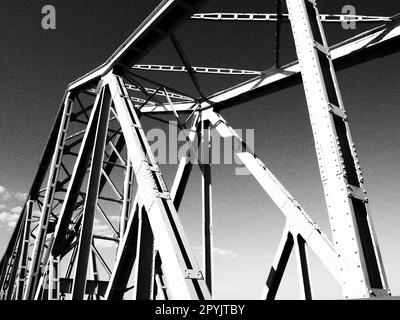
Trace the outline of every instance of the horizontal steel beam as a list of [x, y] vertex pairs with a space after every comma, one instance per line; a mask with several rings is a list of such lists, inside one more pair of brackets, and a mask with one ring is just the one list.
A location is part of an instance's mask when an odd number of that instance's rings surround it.
[[[278, 14], [274, 13], [198, 13], [191, 16], [192, 21], [193, 20], [224, 21], [251, 21], [272, 22], [276, 22]], [[335, 23], [340, 22], [359, 22], [366, 23], [375, 22], [390, 21], [390, 17], [376, 16], [355, 15], [345, 14], [320, 14], [320, 20], [323, 22], [331, 22]], [[282, 14], [282, 21], [287, 22], [289, 21], [289, 14]]]
[[[392, 21], [386, 24], [360, 34], [345, 41], [335, 45], [330, 48], [332, 58], [336, 71], [340, 70], [360, 64], [370, 60], [386, 56], [400, 51], [400, 15], [392, 16]], [[267, 94], [275, 92], [301, 83], [300, 67], [297, 61], [285, 65], [281, 68], [264, 72], [264, 74], [253, 78], [247, 81], [230, 88], [214, 94], [208, 97], [208, 101], [201, 102], [201, 109], [208, 108], [214, 104], [214, 110], [219, 111], [249, 101]], [[161, 112], [172, 112], [171, 108], [166, 103], [165, 107], [153, 106], [144, 106], [141, 110], [142, 113]], [[197, 107], [189, 103], [175, 103], [174, 107], [178, 112], [189, 111]]]
[[[206, 67], [192, 66], [192, 69], [197, 73], [213, 74], [232, 75], [259, 75], [262, 73], [259, 71], [238, 69], [217, 67]], [[131, 68], [134, 69], [149, 71], [175, 72], [182, 72], [187, 73], [188, 71], [185, 66], [166, 65], [150, 64], [136, 64]]]
[[[92, 280], [87, 279], [89, 280], [86, 280], [86, 286], [85, 293], [90, 295], [93, 294], [97, 294], [101, 296], [104, 296], [108, 285], [108, 281]], [[63, 294], [70, 294], [72, 291], [73, 279], [67, 278], [60, 278], [60, 293]]]

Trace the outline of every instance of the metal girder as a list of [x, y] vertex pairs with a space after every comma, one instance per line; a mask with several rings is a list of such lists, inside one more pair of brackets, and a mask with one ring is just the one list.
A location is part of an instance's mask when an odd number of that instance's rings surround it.
[[122, 300], [126, 290], [127, 285], [137, 254], [137, 247], [139, 228], [139, 209], [138, 198], [139, 194], [137, 193], [135, 200], [133, 201], [132, 210], [128, 220], [124, 234], [119, 245], [112, 274], [105, 294], [105, 300]]
[[[121, 300], [125, 292], [129, 277], [135, 261], [138, 250], [137, 242], [139, 231], [138, 232], [139, 224], [138, 218], [139, 208], [138, 204], [139, 198], [139, 192], [131, 204], [132, 211], [127, 222], [125, 227], [119, 228], [124, 231], [121, 235], [121, 242], [117, 254], [115, 266], [105, 295], [105, 299], [110, 300]], [[173, 185], [171, 189], [171, 195], [176, 209], [178, 211], [193, 164], [190, 160], [190, 150], [188, 147], [188, 151], [181, 159]], [[199, 127], [200, 117], [198, 113], [194, 116], [188, 139], [188, 143], [193, 143], [197, 135], [197, 131]], [[164, 282], [161, 276], [158, 273], [155, 278], [157, 285], [165, 287]], [[160, 292], [166, 297], [166, 289], [160, 288]], [[132, 166], [130, 163], [129, 167], [132, 171]], [[156, 265], [156, 269], [162, 268]], [[128, 182], [125, 179], [125, 184]]]
[[147, 213], [143, 206], [139, 212], [139, 225], [137, 247], [138, 254], [136, 260], [136, 266], [134, 284], [134, 300], [149, 300], [153, 299], [153, 295], [155, 274], [155, 246], [154, 237]]
[[[95, 280], [87, 280], [87, 282], [85, 294], [90, 295], [96, 294], [100, 296], [104, 296], [108, 283], [107, 281]], [[60, 278], [60, 292], [62, 295], [69, 294], [72, 292], [73, 279], [67, 278]]]
[[126, 229], [126, 223], [128, 220], [129, 212], [132, 205], [132, 200], [133, 188], [134, 178], [131, 161], [130, 162], [129, 155], [126, 162], [126, 169], [124, 182], [123, 195], [123, 204], [121, 212], [119, 228], [119, 235], [120, 239], [122, 239], [124, 235], [124, 233]]
[[[144, 87], [144, 90], [148, 93], [153, 95], [157, 95], [165, 97], [167, 97], [167, 96], [171, 98], [178, 99], [182, 100], [189, 101], [193, 102], [193, 99], [189, 97], [170, 92], [166, 92], [149, 88]], [[142, 91], [139, 88], [134, 85], [127, 84], [126, 86], [128, 90], [138, 91]]]
[[31, 225], [32, 219], [33, 201], [28, 199], [26, 209], [26, 219], [24, 227], [23, 247], [21, 259], [19, 263], [19, 269], [17, 297], [18, 300], [22, 300], [24, 292], [26, 278], [27, 274], [28, 260], [28, 252], [30, 240]]
[[97, 95], [93, 110], [90, 117], [80, 149], [72, 174], [71, 181], [66, 192], [65, 199], [59, 217], [55, 232], [52, 254], [56, 256], [61, 255], [65, 245], [65, 237], [75, 208], [85, 174], [88, 167], [95, 139], [96, 125], [100, 107], [100, 95]]
[[64, 109], [60, 125], [60, 127], [50, 168], [48, 181], [46, 191], [39, 223], [38, 231], [35, 242], [28, 277], [26, 290], [23, 298], [26, 300], [32, 299], [37, 285], [37, 280], [40, 275], [40, 270], [42, 266], [42, 256], [47, 235], [47, 229], [52, 209], [53, 200], [56, 190], [56, 185], [61, 164], [67, 130], [69, 125], [73, 102], [70, 98], [72, 94], [68, 93], [65, 99]]
[[92, 251], [96, 257], [100, 262], [104, 269], [108, 275], [109, 276], [111, 276], [111, 270], [107, 263], [102, 256], [94, 244], [92, 243], [91, 247]]
[[276, 12], [277, 10], [276, 18], [276, 22], [275, 43], [275, 68], [279, 68], [280, 66], [280, 50], [282, 22], [283, 17], [282, 12], [282, 0], [276, 0]]
[[[235, 69], [231, 68], [211, 67], [200, 67], [192, 66], [192, 69], [197, 73], [213, 74], [232, 75], [259, 75], [262, 73], [259, 71], [247, 70]], [[164, 65], [148, 64], [136, 64], [131, 68], [134, 69], [150, 71], [175, 72], [183, 72], [188, 73], [188, 69], [184, 66]]]
[[285, 270], [291, 253], [293, 248], [294, 242], [293, 236], [290, 232], [290, 228], [286, 225], [283, 232], [270, 270], [268, 274], [266, 282], [261, 298], [263, 300], [274, 300], [275, 298], [280, 284]]
[[83, 300], [86, 289], [86, 284], [89, 260], [91, 251], [94, 217], [97, 204], [100, 187], [100, 180], [102, 169], [108, 126], [109, 115], [112, 102], [110, 90], [105, 85], [99, 94], [101, 97], [99, 104], [99, 113], [95, 128], [96, 128], [93, 151], [91, 157], [91, 164], [87, 189], [83, 214], [83, 219], [80, 232], [78, 247], [78, 257], [73, 284], [72, 295], [72, 300]]
[[212, 205], [212, 194], [211, 171], [211, 165], [212, 161], [211, 156], [211, 130], [209, 120], [203, 120], [201, 126], [201, 151], [202, 149], [201, 157], [202, 177], [202, 197], [203, 241], [203, 260], [206, 285], [212, 294], [213, 276], [213, 228]]
[[[58, 255], [62, 258], [70, 249], [71, 244], [79, 233], [78, 231], [82, 221], [82, 215], [76, 220], [72, 230], [68, 230], [71, 221], [66, 218], [71, 219], [73, 211], [83, 205], [84, 201], [77, 202], [79, 196], [83, 196], [80, 190], [90, 158], [91, 150], [91, 146], [93, 146], [96, 126], [91, 124], [98, 118], [99, 108], [98, 106], [99, 96], [95, 103], [95, 107], [88, 122], [88, 128], [84, 131], [85, 135], [82, 140], [83, 142], [80, 152], [77, 156], [77, 160], [72, 174], [68, 173], [68, 180], [72, 180], [67, 189], [65, 199], [59, 218], [52, 240], [57, 239], [59, 242], [53, 253], [56, 260]], [[108, 157], [109, 162], [107, 162], [102, 170], [103, 174], [100, 180], [100, 192], [107, 181], [105, 175], [108, 175], [115, 166], [113, 162], [118, 158], [116, 154], [124, 145], [124, 141], [122, 137], [117, 137], [116, 146]], [[50, 242], [47, 246], [48, 255], [42, 261], [42, 265], [46, 265], [49, 261], [50, 251], [52, 251], [54, 242]], [[116, 232], [107, 217], [105, 217], [111, 229]], [[103, 213], [98, 203], [99, 212]], [[112, 143], [109, 140], [108, 144]], [[39, 287], [38, 293], [41, 289]]]
[[[192, 14], [205, 0], [164, 0], [145, 21], [103, 65], [69, 85], [26, 202], [0, 265], [0, 294], [2, 299], [57, 299], [66, 293], [72, 293], [72, 299], [83, 299], [86, 293], [91, 298], [122, 299], [126, 292], [130, 274], [134, 270], [134, 298], [149, 300], [159, 296], [166, 299], [210, 299], [212, 289], [212, 212], [211, 199], [210, 130], [214, 127], [224, 137], [234, 138], [236, 154], [286, 217], [286, 226], [262, 297], [275, 298], [290, 253], [295, 245], [302, 298], [312, 299], [312, 291], [306, 246], [313, 250], [343, 288], [344, 298], [355, 298], [389, 294], [379, 250], [369, 214], [368, 201], [333, 67], [338, 70], [398, 51], [400, 40], [399, 16], [383, 17], [320, 15], [313, 0], [287, 0], [289, 15], [281, 14], [281, 0], [277, 0], [277, 14]], [[265, 94], [298, 84], [303, 80], [305, 89], [335, 245], [330, 242], [297, 202], [270, 171], [217, 112]], [[173, 32], [178, 25], [190, 16], [194, 19], [238, 20], [273, 20], [278, 22], [276, 41], [276, 69], [264, 72], [221, 68], [195, 67], [191, 66]], [[139, 121], [140, 113], [171, 112], [177, 118], [181, 130], [192, 119], [192, 128], [186, 139], [189, 149], [181, 159], [171, 192], [168, 191]], [[202, 125], [202, 156], [200, 164], [202, 173], [203, 213], [204, 275], [199, 267], [187, 240], [177, 213], [192, 167], [191, 158], [198, 157], [192, 147]], [[328, 49], [322, 27], [323, 22], [359, 21], [388, 21], [385, 25], [366, 32]], [[173, 89], [132, 73], [132, 69], [179, 72], [188, 72], [201, 97], [198, 101]], [[253, 79], [208, 97], [204, 96], [196, 77], [196, 73], [259, 75]], [[171, 38], [184, 66], [133, 65], [166, 36]], [[283, 20], [291, 23], [299, 61], [279, 67], [280, 24]], [[94, 244], [93, 238], [114, 241], [119, 245], [112, 271]], [[97, 200], [113, 201], [122, 205], [118, 233]], [[97, 207], [116, 237], [93, 236], [94, 216]], [[123, 194], [119, 192], [110, 175], [118, 159], [126, 170]], [[35, 241], [28, 280], [25, 276], [30, 235]], [[85, 125], [86, 129], [66, 137], [69, 120]], [[78, 96], [81, 92], [97, 96], [93, 106], [84, 107]], [[42, 211], [38, 225], [31, 229], [33, 200]], [[65, 152], [76, 157], [72, 173], [62, 162], [63, 147]], [[65, 278], [60, 278], [60, 261], [72, 251]], [[110, 278], [107, 282], [99, 280], [96, 258]], [[100, 193], [107, 182], [119, 199], [114, 199]], [[158, 89], [145, 88], [132, 76], [156, 85]], [[82, 111], [71, 115], [72, 101], [76, 98]], [[128, 89], [144, 93], [146, 100], [129, 96]], [[107, 129], [111, 120], [118, 120], [121, 130]], [[85, 176], [89, 177], [86, 194], [80, 191]], [[61, 166], [68, 177], [58, 182], [58, 176]], [[178, 112], [191, 113], [183, 124]], [[91, 259], [93, 281], [88, 279], [88, 266]], [[137, 183], [136, 198], [132, 201], [134, 177]], [[47, 171], [49, 175], [46, 188], [41, 189]], [[64, 199], [53, 194], [59, 191], [66, 192]], [[123, 159], [122, 150], [127, 145], [127, 160]], [[167, 103], [157, 101], [156, 96], [166, 97]], [[53, 210], [63, 204], [58, 217]], [[79, 154], [70, 151], [80, 144]], [[188, 101], [172, 103], [171, 98]], [[134, 85], [125, 84], [123, 76]], [[78, 138], [68, 145], [64, 141]], [[137, 109], [132, 101], [142, 104]], [[108, 145], [111, 155], [104, 151]], [[115, 117], [109, 118], [110, 110]], [[92, 88], [98, 84], [98, 91]]]
[[158, 296], [163, 300], [168, 300], [168, 291], [166, 285], [164, 281], [164, 277], [162, 267], [161, 260], [158, 253], [156, 254], [155, 265], [155, 281], [156, 283], [154, 293], [155, 296], [154, 299]]
[[308, 262], [308, 257], [306, 245], [306, 242], [301, 235], [296, 235], [294, 238], [296, 254], [297, 265], [298, 271], [298, 275], [301, 293], [302, 300], [311, 300], [313, 295], [312, 293], [312, 289], [310, 276], [310, 272]]
[[[109, 217], [107, 215], [102, 208], [98, 202], [96, 205], [96, 210], [99, 211], [109, 227], [112, 232], [117, 239], [121, 236], [119, 234], [116, 230], [112, 224]], [[98, 199], [101, 199], [101, 197], [98, 197]]]
[[[137, 84], [140, 88], [143, 94], [145, 94], [148, 98], [148, 100], [152, 100], [150, 102], [159, 106], [164, 106], [156, 99], [154, 94], [149, 94], [145, 89], [138, 81], [138, 79], [144, 82], [155, 86], [160, 89], [168, 90], [168, 92], [191, 98], [194, 101], [196, 101], [196, 98], [190, 94], [169, 86], [165, 84], [137, 73], [133, 72], [134, 70], [129, 66], [121, 64], [117, 64], [113, 69], [114, 73], [126, 79], [130, 82]], [[168, 99], [169, 95], [165, 94], [166, 98]], [[146, 104], [141, 104], [144, 105]]]
[[[267, 70], [260, 76], [209, 96], [207, 101], [201, 102], [200, 106], [194, 106], [189, 103], [175, 103], [174, 105], [177, 111], [189, 111], [197, 108], [201, 110], [213, 107], [215, 111], [220, 111], [260, 97], [301, 83], [300, 66], [297, 61], [288, 64], [276, 70]], [[392, 17], [392, 21], [368, 31], [367, 31], [331, 47], [330, 52], [335, 69], [340, 70], [358, 65], [367, 61], [398, 52], [400, 47], [400, 27], [399, 23], [400, 15]], [[145, 106], [141, 108], [141, 113], [162, 112], [171, 111], [166, 104], [164, 107], [156, 106]]]
[[197, 91], [202, 98], [205, 98], [205, 96], [195, 73], [196, 73], [194, 69], [192, 68], [191, 64], [180, 43], [176, 36], [172, 34], [171, 33], [170, 38], [175, 49], [176, 50], [178, 55], [185, 67], [188, 73], [191, 80]]
[[276, 253], [270, 270], [268, 274], [265, 286], [260, 299], [267, 300], [273, 300], [275, 299], [288, 262], [293, 248], [295, 247], [298, 272], [298, 276], [300, 287], [301, 298], [308, 300], [312, 299], [312, 292], [306, 247], [306, 242], [300, 234], [293, 234], [289, 225], [286, 224]]
[[347, 120], [332, 110], [332, 106], [339, 109], [345, 113], [333, 65], [316, 5], [308, 0], [286, 0], [306, 97], [313, 132], [320, 171], [336, 252], [341, 263], [341, 271], [343, 275], [342, 289], [344, 298], [359, 298], [373, 296], [375, 291], [388, 290], [382, 262], [376, 237], [372, 228], [369, 206], [363, 183], [363, 179], [356, 151], [351, 136]]
[[[117, 254], [115, 266], [105, 295], [105, 299], [110, 300], [121, 300], [125, 292], [127, 284], [132, 268], [134, 264], [139, 247], [138, 246], [139, 223], [138, 219], [139, 209], [139, 193], [137, 193], [132, 205], [132, 212], [129, 217], [122, 239]], [[171, 189], [171, 194], [176, 210], [178, 210], [193, 165], [191, 159], [190, 149], [188, 147], [188, 151], [181, 159], [173, 185]], [[156, 274], [155, 279], [159, 292], [166, 299], [167, 295], [165, 284], [162, 275], [160, 275], [161, 267], [157, 262], [160, 258], [157, 253], [156, 262]], [[188, 139], [188, 143], [193, 143], [197, 135], [197, 131], [199, 127], [200, 117], [198, 113], [194, 116]]]
[[[40, 160], [39, 165], [30, 190], [27, 199], [37, 200], [39, 194], [39, 190], [44, 179], [49, 166], [52, 160], [60, 126], [65, 107], [65, 100], [68, 92], [66, 91], [63, 97], [50, 133], [50, 135], [45, 146], [44, 151]], [[22, 209], [4, 254], [0, 262], [0, 290], [2, 290], [5, 283], [5, 279], [9, 271], [9, 269], [15, 266], [11, 263], [10, 263], [13, 258], [14, 253], [17, 248], [19, 237], [22, 231], [26, 217], [26, 213], [27, 201]]]
[[231, 127], [228, 125], [223, 117], [217, 113], [210, 110], [204, 113], [204, 118], [209, 120], [211, 124], [224, 139], [230, 137], [234, 139], [235, 150], [236, 154], [250, 172], [260, 184], [264, 190], [271, 198], [287, 219], [287, 223], [292, 233], [301, 235], [308, 245], [315, 253], [325, 266], [338, 281], [342, 281], [343, 277], [340, 271], [340, 264], [333, 246], [327, 238], [295, 199], [284, 187], [266, 166], [254, 153]]
[[14, 292], [16, 275], [17, 275], [18, 265], [21, 256], [22, 250], [22, 237], [24, 229], [24, 223], [22, 223], [18, 231], [17, 239], [15, 243], [14, 250], [6, 264], [4, 266], [4, 279], [1, 283], [1, 298], [8, 300], [12, 298]]
[[61, 258], [57, 257], [50, 256], [49, 263], [48, 287], [48, 300], [58, 300], [60, 296], [60, 259]]
[[[195, 20], [222, 21], [249, 21], [272, 22], [276, 22], [279, 18], [279, 14], [275, 13], [197, 13], [192, 15], [190, 19]], [[359, 22], [363, 23], [380, 22], [384, 22], [391, 21], [391, 17], [375, 16], [360, 15], [340, 14], [320, 14], [320, 18], [321, 22], [330, 22], [334, 23], [349, 22]], [[282, 22], [289, 22], [288, 14], [282, 14]]]
[[174, 289], [171, 293], [174, 299], [209, 299], [210, 295], [193, 254], [189, 246], [170, 196], [155, 161], [131, 101], [127, 95], [127, 91], [121, 78], [109, 73], [107, 80], [110, 87], [116, 112], [126, 141], [127, 149], [137, 181], [140, 194], [140, 202], [146, 211], [155, 239], [156, 246], [161, 258], [167, 282], [174, 284]]
[[209, 0], [163, 0], [159, 5], [132, 34], [114, 54], [102, 65], [72, 83], [68, 87], [69, 91], [92, 86], [99, 78], [105, 76], [118, 62], [126, 65], [132, 65], [146, 54], [152, 48], [194, 13], [196, 12], [198, 8], [205, 4]]
[[42, 276], [38, 279], [38, 283], [36, 292], [35, 292], [33, 297], [32, 300], [43, 300], [47, 299], [48, 295], [46, 292], [48, 289], [48, 264], [46, 264], [43, 269]]
[[[94, 281], [99, 281], [99, 272], [97, 266], [96, 255], [94, 251], [92, 249], [90, 258], [92, 275]], [[95, 292], [97, 293], [90, 296], [93, 300], [93, 295], [95, 300], [100, 300], [100, 296], [99, 296], [98, 292]], [[92, 246], [94, 246], [94, 241], [93, 239], [92, 242]], [[87, 283], [86, 286], [87, 288]], [[94, 237], [92, 238], [94, 239]]]
[[[174, 206], [178, 212], [188, 180], [193, 167], [193, 160], [196, 156], [193, 151], [188, 147], [187, 151], [180, 160], [175, 178], [171, 188], [171, 197], [173, 200]], [[193, 144], [198, 137], [199, 127], [201, 116], [197, 112], [193, 118], [191, 127], [187, 139], [187, 144]], [[197, 140], [198, 146], [200, 142], [200, 139]]]

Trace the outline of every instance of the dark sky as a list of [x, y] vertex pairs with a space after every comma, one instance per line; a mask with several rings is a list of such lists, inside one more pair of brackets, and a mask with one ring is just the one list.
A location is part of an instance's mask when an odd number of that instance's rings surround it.
[[[14, 192], [27, 192], [29, 188], [66, 85], [105, 61], [152, 10], [160, 2], [155, 0], [137, 1], [72, 0], [68, 1], [3, 0], [0, 24], [0, 111], [0, 185]], [[399, 237], [400, 221], [398, 217], [400, 176], [399, 81], [400, 53], [337, 73], [355, 144], [357, 146], [371, 202], [372, 211], [383, 256], [392, 290], [400, 292], [400, 279], [395, 272], [400, 262], [400, 254], [392, 251], [400, 245]], [[281, 215], [251, 177], [235, 177], [232, 167], [216, 166], [214, 170], [215, 211], [216, 245], [236, 251], [239, 256], [231, 261], [222, 260], [217, 269], [223, 279], [220, 288], [220, 296], [247, 297], [257, 298], [270, 259], [274, 252], [283, 223]], [[236, 107], [223, 113], [234, 128], [255, 129], [256, 152], [303, 205], [309, 214], [329, 233], [312, 136], [302, 87], [298, 86]], [[212, 23], [192, 21], [177, 30], [177, 35], [193, 65], [266, 70], [274, 64], [274, 25], [263, 23]], [[356, 9], [358, 14], [392, 16], [400, 11], [399, 3], [395, 0], [373, 1], [323, 1], [319, 0], [320, 13], [340, 13], [342, 6], [351, 3]], [[275, 1], [255, 0], [213, 0], [203, 8], [203, 12], [273, 12]], [[203, 89], [209, 94], [248, 79], [240, 77], [216, 76], [199, 76]], [[169, 42], [164, 42], [144, 59], [143, 63], [166, 64], [180, 64]], [[334, 44], [376, 25], [357, 25], [357, 30], [344, 30], [338, 25], [325, 25], [329, 44]], [[57, 13], [57, 30], [43, 30], [41, 26], [41, 8], [48, 4], [54, 5]], [[282, 62], [289, 62], [295, 59], [289, 25], [285, 24], [282, 36]], [[173, 83], [186, 92], [195, 92], [186, 76], [177, 76], [171, 80], [161, 76], [157, 79]], [[229, 276], [241, 272], [251, 279], [247, 282], [242, 280], [240, 288], [232, 289], [229, 285]], [[194, 223], [190, 223], [187, 227], [194, 242], [200, 243]], [[198, 209], [194, 201], [184, 203], [183, 209], [194, 211]], [[225, 274], [221, 271], [225, 263], [230, 263], [235, 272]], [[188, 188], [194, 192], [196, 185], [194, 181]], [[181, 219], [189, 221], [189, 214]], [[294, 296], [289, 290], [288, 297]], [[254, 264], [254, 270], [248, 268]]]

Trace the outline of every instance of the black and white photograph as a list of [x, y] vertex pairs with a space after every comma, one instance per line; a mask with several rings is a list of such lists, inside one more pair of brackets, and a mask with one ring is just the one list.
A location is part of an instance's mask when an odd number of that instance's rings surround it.
[[366, 301], [400, 300], [400, 79], [400, 3], [395, 0], [213, 0], [2, 0], [0, 31], [0, 304], [12, 300], [51, 304], [53, 300], [93, 301], [98, 307], [110, 301], [132, 300], [153, 301], [142, 305], [145, 319], [257, 319], [252, 312], [275, 305], [268, 300]]

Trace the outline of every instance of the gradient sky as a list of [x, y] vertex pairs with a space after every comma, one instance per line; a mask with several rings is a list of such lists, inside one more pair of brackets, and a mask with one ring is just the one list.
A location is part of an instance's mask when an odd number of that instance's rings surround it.
[[[0, 25], [0, 111], [0, 253], [4, 250], [23, 196], [30, 188], [38, 163], [66, 85], [105, 61], [153, 9], [160, 2], [155, 0], [138, 1], [72, 0], [68, 1], [8, 0], [3, 4]], [[400, 221], [398, 210], [400, 203], [400, 185], [399, 106], [400, 96], [397, 76], [400, 65], [400, 54], [396, 54], [337, 73], [338, 78], [365, 179], [374, 223], [392, 293], [400, 296], [400, 277], [397, 271], [400, 264]], [[213, 169], [215, 252], [215, 298], [257, 299], [260, 294], [284, 224], [283, 216], [251, 176], [235, 176], [233, 165], [214, 165]], [[309, 120], [302, 86], [297, 86], [233, 108], [222, 113], [234, 128], [255, 129], [255, 151], [326, 233], [330, 233]], [[176, 33], [193, 65], [266, 70], [274, 64], [274, 25], [265, 23], [212, 23], [192, 21], [184, 25]], [[194, 169], [180, 213], [186, 231], [196, 253], [201, 244], [200, 172]], [[397, 0], [367, 1], [358, 0], [334, 1], [318, 1], [320, 13], [339, 13], [345, 4], [354, 5], [358, 14], [392, 16], [400, 11], [400, 7]], [[275, 1], [248, 0], [211, 1], [201, 11], [208, 12], [273, 12]], [[316, 296], [320, 298], [340, 298], [340, 288], [314, 256], [311, 260]], [[241, 77], [201, 75], [199, 78], [206, 93], [209, 94], [248, 79]], [[164, 42], [144, 59], [143, 63], [166, 64], [180, 64], [169, 42]], [[278, 297], [290, 299], [299, 297], [294, 258], [291, 260]], [[338, 25], [325, 25], [329, 44], [333, 44], [375, 26], [357, 25], [357, 30], [344, 30]], [[43, 30], [41, 26], [41, 8], [47, 4], [55, 5], [57, 13], [57, 30]], [[282, 38], [282, 61], [289, 62], [296, 59], [289, 24], [284, 24]], [[195, 92], [186, 75], [177, 76], [172, 80], [163, 75], [156, 78], [191, 93]], [[167, 182], [171, 181], [175, 167], [162, 166]]]

